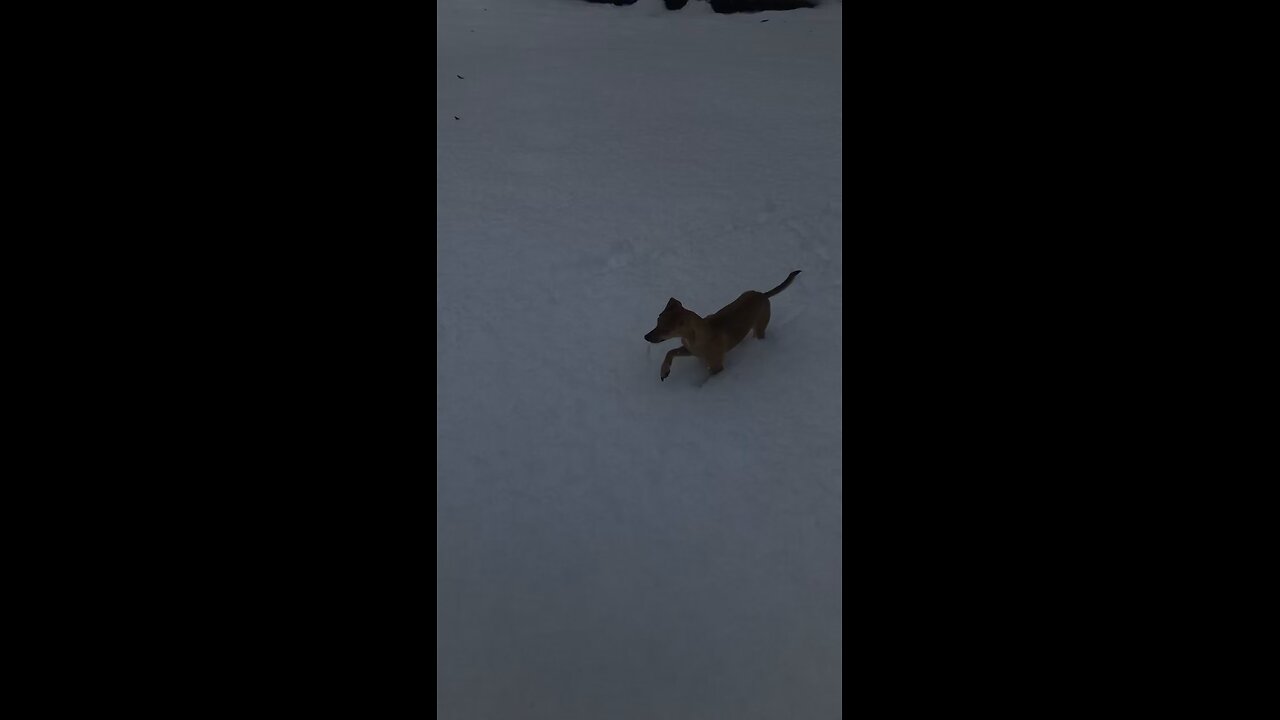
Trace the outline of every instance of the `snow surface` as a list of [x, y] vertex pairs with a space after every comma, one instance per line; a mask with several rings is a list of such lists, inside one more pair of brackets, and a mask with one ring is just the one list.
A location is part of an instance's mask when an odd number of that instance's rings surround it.
[[[437, 4], [437, 717], [445, 719], [838, 718], [842, 707], [842, 483], [841, 366], [842, 266], [841, 3], [785, 12], [717, 16], [698, 0], [673, 13], [656, 0], [620, 7], [568, 0], [440, 0]], [[768, 290], [797, 268], [804, 271], [775, 299], [767, 340], [746, 339], [728, 355], [725, 372], [709, 380], [694, 358], [675, 358], [670, 378], [659, 383], [661, 358], [678, 340], [652, 346], [643, 340], [670, 296], [706, 316], [749, 289]]]

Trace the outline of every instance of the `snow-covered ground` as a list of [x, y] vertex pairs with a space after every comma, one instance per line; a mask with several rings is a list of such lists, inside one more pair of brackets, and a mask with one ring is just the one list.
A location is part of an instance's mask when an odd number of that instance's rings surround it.
[[[842, 707], [842, 493], [841, 356], [842, 350], [841, 3], [787, 12], [717, 15], [697, 0], [675, 13], [653, 0], [622, 7], [567, 0], [440, 0], [437, 4], [437, 712], [440, 719], [837, 718]], [[749, 289], [768, 290], [797, 268], [804, 271], [775, 299], [767, 340], [745, 339], [711, 381], [694, 358], [675, 358], [670, 378], [659, 383], [661, 358], [678, 340], [651, 347], [643, 338], [670, 296], [706, 316]]]

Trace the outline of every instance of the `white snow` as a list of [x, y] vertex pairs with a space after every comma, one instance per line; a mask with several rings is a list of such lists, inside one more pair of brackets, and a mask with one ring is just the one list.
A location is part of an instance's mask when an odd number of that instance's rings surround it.
[[[841, 7], [718, 16], [697, 0], [672, 13], [655, 0], [619, 7], [568, 0], [440, 0], [437, 4], [437, 716], [443, 719], [838, 718], [842, 708], [842, 441], [841, 407], [842, 226]], [[726, 370], [710, 380], [694, 358], [676, 358], [669, 379], [659, 382], [659, 365], [677, 339], [653, 347], [643, 340], [670, 296], [706, 316], [749, 289], [769, 290], [797, 268], [804, 271], [775, 298], [767, 340], [748, 338], [727, 356]]]

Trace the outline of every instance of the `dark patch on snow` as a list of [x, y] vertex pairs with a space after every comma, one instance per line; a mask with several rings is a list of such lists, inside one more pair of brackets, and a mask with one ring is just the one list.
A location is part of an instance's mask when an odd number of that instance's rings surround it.
[[[821, 0], [703, 0], [710, 3], [715, 13], [734, 13], [743, 12], [748, 13], [766, 11], [777, 11], [804, 8], [812, 8], [817, 7]], [[637, 0], [584, 0], [585, 2], [597, 4], [609, 4], [617, 6], [634, 4]], [[690, 0], [664, 0], [665, 7], [669, 10], [678, 10], [684, 8]]]
[[[716, 13], [726, 13], [774, 11], [816, 7], [821, 0], [703, 0], [709, 2]], [[585, 0], [585, 2], [600, 4], [610, 4], [618, 6], [635, 4], [636, 0]], [[678, 10], [684, 8], [690, 0], [664, 0], [665, 7], [669, 10]]]
[[708, 0], [716, 13], [757, 12], [786, 10], [802, 8], [812, 8], [817, 6], [817, 0]]

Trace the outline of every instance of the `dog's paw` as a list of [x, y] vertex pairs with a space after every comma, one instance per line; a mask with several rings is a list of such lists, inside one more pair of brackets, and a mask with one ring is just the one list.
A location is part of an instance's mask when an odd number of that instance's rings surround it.
[[660, 380], [664, 381], [666, 377], [670, 374], [670, 368], [667, 366], [663, 366], [661, 370], [660, 376]]

